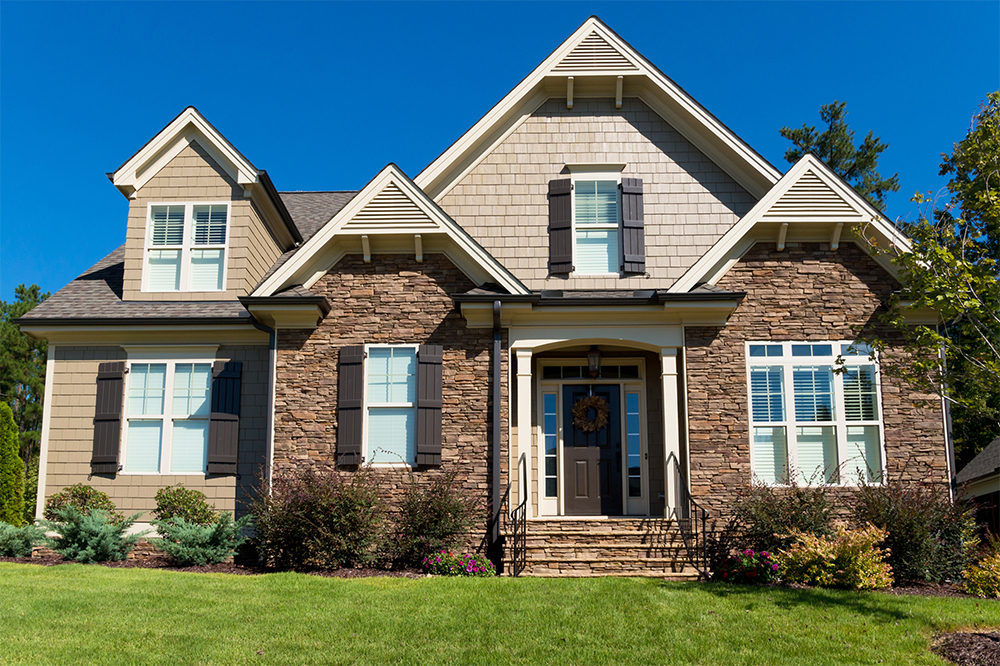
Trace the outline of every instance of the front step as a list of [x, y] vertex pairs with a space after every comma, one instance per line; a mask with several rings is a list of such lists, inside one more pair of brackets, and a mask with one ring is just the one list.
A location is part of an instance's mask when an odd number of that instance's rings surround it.
[[[539, 577], [579, 577], [612, 576], [652, 577], [674, 580], [696, 580], [700, 575], [690, 561], [676, 521], [659, 518], [614, 518], [610, 519], [544, 519], [527, 521], [525, 568], [520, 575]], [[507, 531], [508, 558], [512, 556], [512, 535]]]

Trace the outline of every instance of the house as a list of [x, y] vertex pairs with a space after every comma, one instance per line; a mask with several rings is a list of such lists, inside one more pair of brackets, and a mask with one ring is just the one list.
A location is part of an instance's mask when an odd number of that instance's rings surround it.
[[994, 535], [1000, 535], [1000, 436], [989, 444], [974, 458], [957, 473], [956, 480], [961, 494], [976, 503], [976, 521]]
[[946, 483], [952, 480], [942, 407], [882, 372], [858, 337], [873, 329], [890, 343], [882, 354], [905, 359], [901, 338], [879, 324], [878, 312], [897, 285], [894, 266], [871, 246], [909, 248], [906, 237], [812, 155], [782, 174], [601, 21], [592, 17], [414, 179], [390, 163], [358, 192], [282, 192], [195, 109], [188, 107], [108, 177], [129, 201], [125, 243], [19, 321], [23, 332], [49, 341], [39, 499], [75, 482], [87, 482], [108, 493], [125, 512], [149, 511], [157, 488], [178, 483], [204, 491], [220, 510], [239, 510], [259, 475], [292, 465], [380, 466], [391, 480], [413, 472], [418, 480], [455, 469], [465, 491], [488, 502], [501, 518], [486, 537], [496, 545], [509, 532], [505, 557], [533, 575], [692, 574], [704, 519], [725, 516], [738, 489], [755, 478], [766, 483], [823, 481], [847, 488], [885, 475]]

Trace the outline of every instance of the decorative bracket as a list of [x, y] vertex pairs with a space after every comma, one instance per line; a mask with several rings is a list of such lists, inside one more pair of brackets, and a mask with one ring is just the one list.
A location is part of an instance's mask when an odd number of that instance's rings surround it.
[[782, 252], [785, 248], [785, 243], [789, 224], [786, 222], [782, 223], [779, 229], [777, 241], [777, 250]]
[[362, 235], [361, 239], [363, 254], [363, 259], [365, 263], [371, 263], [371, 252], [370, 243], [368, 235]]
[[423, 261], [422, 239], [420, 234], [415, 234], [414, 238], [415, 246], [415, 258], [418, 263]]
[[619, 75], [616, 81], [616, 101], [615, 103], [616, 109], [620, 109], [622, 106], [623, 82], [623, 76]]
[[574, 77], [571, 76], [567, 78], [567, 109], [573, 109], [573, 99], [574, 81]]
[[832, 250], [834, 251], [838, 250], [843, 227], [845, 225], [842, 223], [837, 223], [832, 233], [831, 241], [830, 245]]

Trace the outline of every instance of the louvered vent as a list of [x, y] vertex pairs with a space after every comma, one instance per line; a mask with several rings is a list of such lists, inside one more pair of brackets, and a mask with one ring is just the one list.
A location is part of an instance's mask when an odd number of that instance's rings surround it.
[[638, 67], [594, 31], [586, 38], [568, 55], [558, 64], [554, 67], [554, 71], [585, 71], [608, 70], [638, 70]]
[[373, 225], [384, 228], [406, 228], [421, 227], [437, 229], [437, 224], [404, 193], [398, 187], [395, 183], [390, 183], [360, 211], [344, 228]]
[[810, 171], [805, 174], [762, 216], [763, 220], [775, 221], [789, 218], [818, 217], [842, 217], [859, 218], [861, 213], [853, 207], [840, 195], [833, 190], [814, 173]]

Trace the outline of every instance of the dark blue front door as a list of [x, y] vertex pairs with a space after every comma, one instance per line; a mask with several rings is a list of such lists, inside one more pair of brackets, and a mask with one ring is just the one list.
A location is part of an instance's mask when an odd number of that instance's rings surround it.
[[[563, 387], [565, 490], [565, 515], [622, 515], [622, 452], [620, 410], [620, 388], [616, 385], [604, 385], [580, 386]], [[594, 432], [587, 432], [574, 425], [573, 408], [577, 401], [590, 395], [598, 396], [606, 401], [609, 409], [608, 424]], [[588, 419], [593, 420], [597, 413], [591, 408]]]

